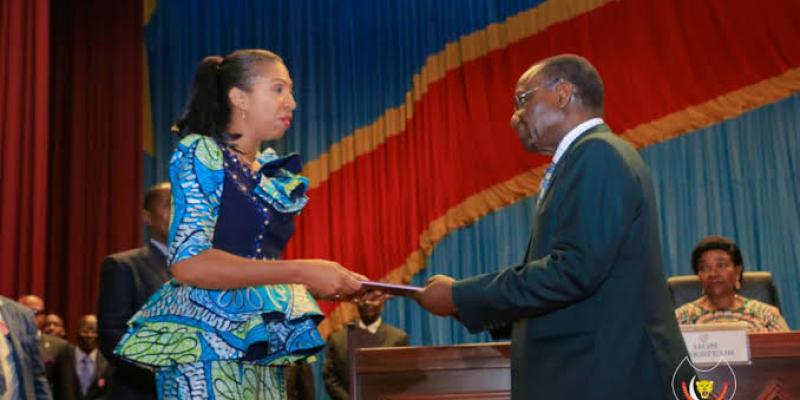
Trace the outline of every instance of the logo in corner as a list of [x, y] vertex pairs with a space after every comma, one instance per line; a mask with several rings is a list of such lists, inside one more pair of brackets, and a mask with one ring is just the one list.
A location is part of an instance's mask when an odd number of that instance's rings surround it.
[[683, 359], [674, 372], [672, 380], [672, 386], [673, 394], [676, 400], [733, 400], [736, 390], [736, 378], [733, 370], [730, 365], [726, 360], [722, 359], [709, 369], [703, 369], [693, 365], [687, 356]]

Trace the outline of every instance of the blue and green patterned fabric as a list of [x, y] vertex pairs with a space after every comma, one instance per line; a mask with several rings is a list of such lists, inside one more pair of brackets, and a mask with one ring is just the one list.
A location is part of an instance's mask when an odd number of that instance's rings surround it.
[[156, 375], [159, 399], [203, 399], [226, 400], [282, 400], [286, 398], [286, 390], [284, 383], [284, 369], [239, 362], [225, 361], [215, 361], [214, 362], [183, 364], [161, 368]]
[[[131, 362], [154, 368], [217, 361], [243, 361], [250, 364], [269, 366], [283, 365], [306, 359], [325, 345], [316, 327], [323, 317], [316, 302], [304, 286], [293, 284], [268, 285], [229, 290], [203, 289], [179, 283], [173, 279], [152, 296], [129, 322], [130, 328], [114, 352]], [[180, 141], [171, 159], [172, 211], [169, 236], [169, 263], [173, 265], [212, 248], [253, 259], [278, 259], [294, 230], [293, 216], [308, 202], [305, 192], [308, 185], [306, 178], [298, 175], [301, 164], [297, 154], [279, 158], [271, 149], [259, 154], [260, 171], [254, 172], [242, 165], [232, 149], [205, 136], [190, 134]]]

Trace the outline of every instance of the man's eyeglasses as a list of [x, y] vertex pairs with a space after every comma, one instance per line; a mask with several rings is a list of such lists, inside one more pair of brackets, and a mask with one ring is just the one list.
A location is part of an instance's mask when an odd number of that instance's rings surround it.
[[542, 88], [552, 86], [562, 81], [562, 79], [557, 79], [548, 83], [542, 84], [523, 92], [514, 94], [514, 101], [515, 109], [519, 110], [524, 107], [536, 91]]

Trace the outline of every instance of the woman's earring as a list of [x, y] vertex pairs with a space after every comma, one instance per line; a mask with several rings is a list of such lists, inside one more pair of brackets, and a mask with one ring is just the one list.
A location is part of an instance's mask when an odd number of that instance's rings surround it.
[[246, 113], [245, 115], [244, 111], [242, 111], [241, 114], [242, 119], [245, 120], [246, 120]]
[[737, 280], [735, 283], [735, 288], [737, 291], [741, 289], [741, 281]]

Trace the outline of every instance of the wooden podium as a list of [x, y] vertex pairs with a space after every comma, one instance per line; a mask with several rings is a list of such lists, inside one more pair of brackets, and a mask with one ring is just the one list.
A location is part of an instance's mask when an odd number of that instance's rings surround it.
[[[497, 400], [510, 398], [510, 345], [507, 341], [493, 343], [435, 347], [375, 348], [357, 350], [355, 356], [355, 383], [351, 383], [351, 398], [359, 400], [458, 399], [460, 400], [487, 399]], [[752, 364], [734, 366], [737, 382], [737, 390], [734, 398], [744, 400], [777, 400], [800, 399], [800, 331], [798, 332], [749, 335]]]

